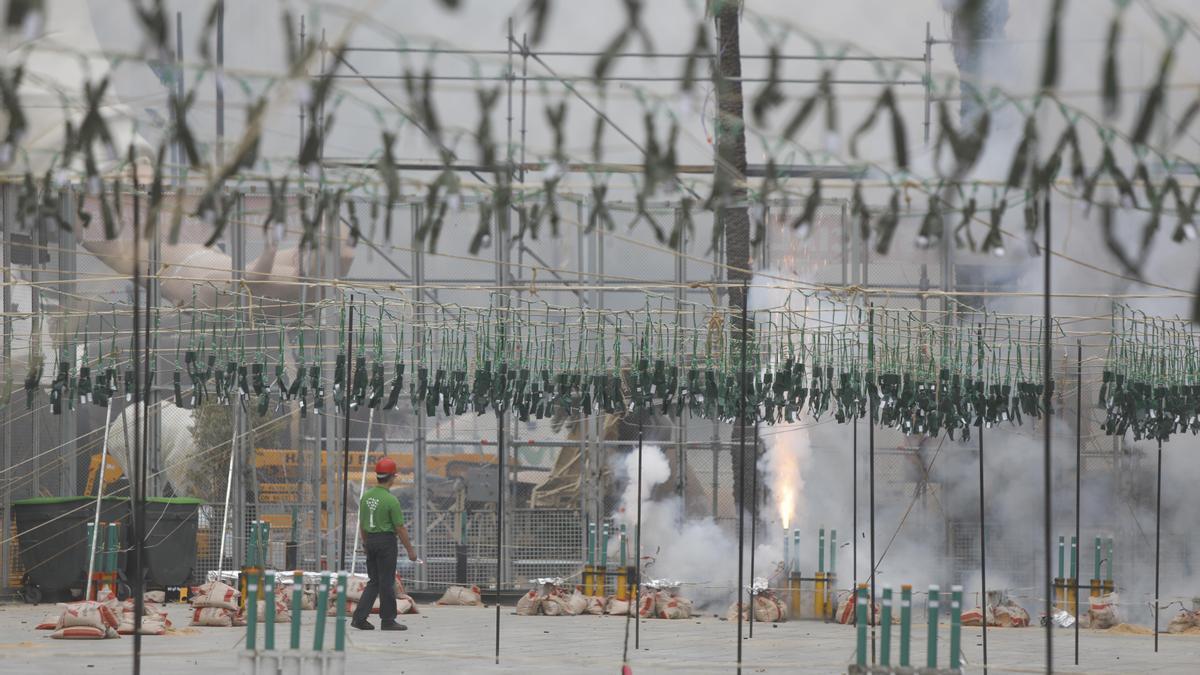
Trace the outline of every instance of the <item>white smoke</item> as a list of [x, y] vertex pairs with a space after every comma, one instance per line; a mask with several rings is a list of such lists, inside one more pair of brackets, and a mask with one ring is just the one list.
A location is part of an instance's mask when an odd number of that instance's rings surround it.
[[[710, 517], [686, 519], [682, 499], [674, 495], [651, 501], [650, 496], [655, 486], [667, 482], [671, 474], [667, 456], [658, 446], [645, 445], [642, 452], [641, 521], [642, 579], [667, 578], [685, 582], [680, 592], [695, 601], [699, 607], [720, 605], [729, 601], [737, 580], [737, 538]], [[615, 523], [626, 525], [632, 550], [636, 550], [638, 453], [634, 451], [617, 460], [614, 474], [625, 484], [619, 508], [614, 515]]]

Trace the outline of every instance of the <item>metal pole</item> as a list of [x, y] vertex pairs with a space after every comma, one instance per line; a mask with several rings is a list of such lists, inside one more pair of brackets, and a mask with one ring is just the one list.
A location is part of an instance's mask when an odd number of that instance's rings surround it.
[[635, 589], [634, 593], [635, 603], [633, 609], [635, 613], [635, 650], [640, 649], [640, 598], [641, 576], [641, 553], [642, 495], [643, 445], [643, 421], [639, 418], [638, 430], [637, 461], [637, 498], [635, 536]]
[[1160, 595], [1160, 564], [1161, 542], [1161, 493], [1163, 457], [1162, 450], [1162, 441], [1160, 437], [1157, 444], [1158, 455], [1156, 483], [1156, 508], [1155, 531], [1155, 581], [1154, 604], [1154, 651], [1158, 653], [1159, 641], [1159, 619], [1161, 604], [1159, 599]]
[[346, 531], [348, 512], [348, 477], [350, 446], [351, 401], [354, 365], [353, 354], [354, 332], [354, 308], [353, 294], [351, 294], [350, 301], [346, 351], [346, 374], [343, 387], [344, 436], [343, 453], [340, 544], [339, 570], [346, 570]]
[[928, 146], [931, 136], [932, 79], [932, 52], [933, 40], [930, 22], [926, 22], [925, 50], [923, 59], [925, 68], [924, 77], [924, 143]]
[[858, 524], [857, 477], [857, 437], [858, 421], [856, 417], [852, 425], [852, 540], [852, 588], [858, 588], [857, 551], [857, 542], [859, 537]]
[[502, 572], [504, 494], [506, 486], [505, 479], [504, 412], [497, 411], [498, 441], [497, 447], [498, 457], [496, 532], [496, 567], [495, 590], [496, 616], [495, 639], [495, 663], [499, 665], [500, 647], [500, 599]]
[[[756, 535], [756, 526], [758, 515], [758, 500], [757, 461], [759, 437], [759, 424], [757, 418], [754, 427], [753, 456], [754, 460], [753, 466], [751, 510], [752, 508], [750, 550], [750, 572], [751, 586], [754, 582]], [[749, 638], [753, 638], [754, 630], [754, 614], [752, 610], [749, 614]]]
[[[876, 574], [875, 539], [875, 435], [874, 431], [875, 415], [875, 407], [873, 402], [869, 401], [868, 411], [869, 465], [869, 528], [870, 532], [869, 551], [871, 564], [869, 575], [870, 605], [872, 623], [870, 632], [872, 665], [876, 663], [876, 628], [874, 618], [875, 580]], [[874, 311], [872, 306], [868, 313], [868, 358], [870, 371], [874, 373], [874, 342], [873, 321]]]
[[1079, 665], [1079, 560], [1081, 552], [1077, 547], [1085, 541], [1079, 535], [1080, 508], [1079, 503], [1079, 486], [1082, 472], [1084, 468], [1080, 461], [1084, 448], [1084, 396], [1084, 342], [1075, 339], [1075, 531], [1076, 553], [1070, 574], [1074, 581], [1067, 591], [1069, 598], [1074, 598], [1075, 618], [1075, 665]]
[[214, 79], [216, 100], [216, 162], [219, 167], [224, 161], [224, 133], [225, 129], [224, 110], [225, 106], [224, 85], [224, 18], [225, 0], [218, 0], [216, 9], [217, 13], [217, 24], [216, 29], [217, 37], [216, 52], [217, 64], [216, 75]]
[[[141, 311], [141, 266], [137, 258], [141, 241], [140, 202], [138, 198], [138, 182], [136, 166], [131, 168], [133, 186], [133, 244], [134, 260], [132, 278], [133, 288], [132, 335], [133, 347], [131, 351], [134, 374], [134, 437], [131, 478], [132, 514], [134, 545], [134, 577], [131, 581], [134, 603], [135, 619], [133, 647], [133, 675], [141, 675], [141, 617], [143, 613], [143, 524], [144, 510], [140, 496], [144, 487], [141, 482], [142, 444], [141, 422], [142, 412], [139, 407], [142, 397], [141, 369], [143, 365], [141, 359], [142, 337], [140, 327], [142, 318]], [[121, 199], [120, 194], [115, 194], [115, 199]]]
[[1050, 619], [1053, 610], [1052, 545], [1052, 526], [1051, 421], [1049, 413], [1052, 401], [1050, 386], [1052, 377], [1051, 322], [1051, 205], [1050, 192], [1043, 196], [1043, 211], [1044, 244], [1042, 253], [1044, 265], [1044, 318], [1043, 373], [1043, 392], [1045, 417], [1044, 426], [1043, 476], [1044, 504], [1043, 538], [1044, 542], [1044, 574], [1045, 588], [1044, 609], [1047, 619], [1045, 629], [1046, 653], [1046, 668], [1048, 673], [1053, 673], [1053, 623]]
[[[372, 427], [375, 408], [369, 408], [369, 414], [368, 423], [362, 463], [360, 475], [360, 500], [365, 491], [365, 483], [369, 458]], [[354, 537], [354, 545], [352, 549], [349, 571], [352, 573], [356, 565], [357, 555], [357, 551], [359, 544], [361, 530], [361, 526], [355, 528]]]
[[104, 484], [104, 472], [107, 460], [107, 455], [109, 435], [108, 430], [113, 396], [109, 396], [104, 421], [104, 434], [102, 442], [102, 455], [98, 474], [96, 503], [94, 512], [92, 540], [90, 544], [92, 554], [89, 559], [84, 600], [90, 600], [92, 596], [93, 577], [96, 547], [99, 537], [99, 521]]
[[[737, 597], [742, 598], [744, 582], [744, 547], [745, 481], [745, 443], [747, 398], [746, 393], [747, 381], [746, 374], [747, 344], [748, 338], [747, 303], [743, 302], [740, 328], [741, 348], [741, 360], [739, 378], [739, 439], [737, 468], [739, 492], [738, 499], [738, 570]], [[742, 650], [743, 612], [738, 610], [737, 635], [737, 667], [740, 674], [742, 661]], [[743, 282], [743, 298], [749, 297], [747, 285]], [[752, 612], [751, 603], [742, 604]], [[745, 598], [752, 600], [750, 594], [746, 593]]]
[[[982, 661], [984, 674], [986, 675], [988, 654], [987, 645], [987, 619], [988, 599], [986, 577], [986, 524], [984, 462], [984, 430], [983, 415], [977, 413], [978, 417], [979, 485], [979, 517], [980, 525], [979, 530], [981, 566], [982, 630]], [[981, 373], [983, 364], [983, 340], [982, 329], [977, 329], [978, 347], [977, 356]]]

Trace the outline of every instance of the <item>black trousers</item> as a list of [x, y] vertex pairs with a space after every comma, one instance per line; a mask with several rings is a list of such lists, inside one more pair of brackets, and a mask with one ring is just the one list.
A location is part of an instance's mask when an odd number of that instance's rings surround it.
[[380, 603], [380, 619], [383, 624], [393, 623], [397, 615], [397, 610], [394, 586], [397, 561], [398, 557], [397, 536], [393, 533], [367, 533], [365, 542], [368, 582], [352, 616], [355, 622], [361, 622], [366, 620], [377, 597]]

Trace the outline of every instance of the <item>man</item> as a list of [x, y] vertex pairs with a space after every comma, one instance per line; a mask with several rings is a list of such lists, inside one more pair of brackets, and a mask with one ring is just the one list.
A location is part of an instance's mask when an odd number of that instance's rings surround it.
[[366, 553], [368, 580], [352, 618], [351, 625], [359, 630], [374, 630], [373, 625], [366, 620], [377, 597], [380, 603], [381, 630], [407, 631], [407, 626], [396, 622], [397, 610], [394, 586], [397, 558], [397, 537], [406, 549], [409, 560], [416, 561], [417, 557], [410, 541], [399, 502], [389, 489], [395, 480], [397, 470], [396, 462], [384, 456], [375, 466], [378, 484], [365, 492], [360, 501], [359, 526]]

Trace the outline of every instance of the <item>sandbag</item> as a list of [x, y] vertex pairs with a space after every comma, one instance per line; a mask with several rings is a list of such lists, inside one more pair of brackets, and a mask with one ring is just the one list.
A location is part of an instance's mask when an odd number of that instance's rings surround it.
[[567, 598], [568, 610], [568, 615], [575, 616], [582, 614], [587, 610], [588, 604], [587, 597], [583, 595], [579, 589], [575, 589]]
[[396, 601], [397, 611], [397, 615], [416, 614], [420, 614], [415, 600], [410, 596], [406, 594], [401, 596], [397, 597]]
[[1024, 609], [1011, 600], [1001, 604], [996, 605], [991, 609], [994, 617], [994, 625], [998, 627], [1026, 627], [1030, 625], [1030, 614]]
[[586, 603], [585, 613], [593, 615], [601, 615], [605, 613], [606, 598], [602, 596], [586, 596], [585, 598], [587, 605]]
[[1098, 596], [1094, 596], [1089, 599], [1088, 624], [1090, 628], [1107, 629], [1120, 624], [1120, 618], [1117, 611], [1118, 596], [1116, 592]]
[[116, 629], [109, 627], [102, 628], [93, 626], [72, 626], [60, 628], [50, 636], [55, 639], [102, 639], [119, 637]]
[[82, 626], [104, 629], [109, 628], [116, 629], [119, 623], [118, 615], [109, 607], [103, 603], [95, 601], [80, 601], [58, 605], [63, 608], [56, 625], [58, 629]]
[[359, 601], [368, 582], [368, 579], [360, 576], [350, 576], [347, 581], [347, 588], [346, 593], [347, 599], [355, 602]]
[[39, 623], [35, 626], [35, 630], [55, 630], [59, 628], [58, 621], [60, 613], [48, 615]]
[[443, 595], [435, 604], [442, 605], [469, 606], [481, 606], [482, 604], [480, 589], [476, 586], [467, 587], [459, 586], [451, 586], [446, 589]]
[[664, 603], [656, 603], [656, 606], [658, 618], [665, 619], [685, 619], [690, 618], [692, 611], [692, 601], [678, 597], [672, 597]]
[[[291, 615], [287, 603], [282, 600], [277, 593], [275, 601], [275, 616], [274, 618], [276, 623], [286, 623], [291, 621]], [[259, 600], [255, 602], [257, 615], [256, 620], [259, 623], [265, 623], [266, 619], [266, 600]]]
[[[856, 598], [855, 594], [850, 592], [843, 592], [839, 594], [838, 605], [835, 618], [838, 623], [848, 625], [853, 625], [856, 621], [856, 606], [855, 602]], [[868, 608], [868, 625], [875, 625], [880, 618], [880, 607], [876, 605]], [[893, 625], [898, 621], [898, 617], [893, 617]]]
[[[984, 613], [982, 609], [978, 608], [974, 608], [961, 613], [961, 624], [964, 626], [975, 627], [979, 627], [983, 626], [984, 620]], [[995, 625], [994, 617], [990, 611], [988, 613], [987, 622], [989, 626]]]
[[[143, 618], [139, 632], [143, 635], [164, 635], [167, 631], [167, 627], [162, 621], [154, 619]], [[130, 618], [122, 621], [117, 629], [118, 634], [123, 635], [132, 635], [135, 631], [135, 622]]]
[[143, 595], [144, 602], [149, 603], [165, 603], [165, 591], [159, 590], [154, 590], [152, 591], [146, 591]]
[[652, 618], [656, 615], [657, 599], [657, 593], [649, 593], [647, 594], [642, 594], [638, 602], [637, 615], [642, 618]]
[[569, 615], [570, 609], [567, 598], [562, 592], [555, 590], [541, 597], [541, 612], [547, 616], [554, 616]]
[[518, 600], [515, 613], [519, 616], [532, 616], [538, 614], [541, 606], [541, 598], [535, 589], [531, 589]]
[[240, 594], [238, 590], [228, 585], [218, 581], [213, 581], [193, 588], [191, 596], [191, 603], [193, 607], [217, 607], [236, 611], [239, 607], [238, 602]]
[[630, 600], [624, 600], [618, 599], [614, 596], [608, 600], [605, 608], [607, 613], [611, 615], [616, 615], [620, 616], [632, 614], [632, 604]]
[[1168, 627], [1168, 633], [1184, 633], [1193, 628], [1200, 627], [1200, 612], [1195, 612], [1186, 610], [1182, 610], [1179, 615], [1172, 619]]
[[244, 616], [239, 611], [220, 607], [196, 607], [193, 611], [191, 625], [196, 626], [229, 627], [246, 625]]

